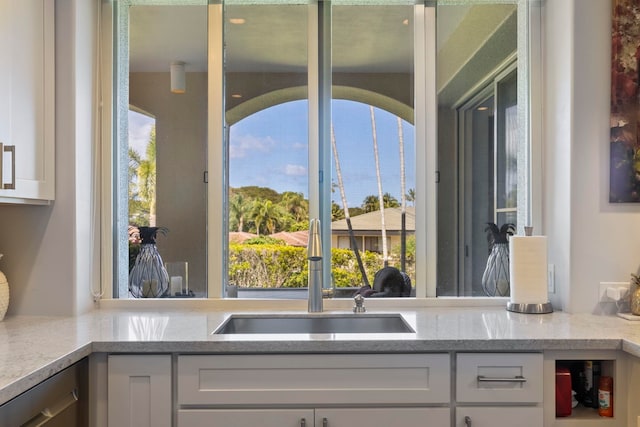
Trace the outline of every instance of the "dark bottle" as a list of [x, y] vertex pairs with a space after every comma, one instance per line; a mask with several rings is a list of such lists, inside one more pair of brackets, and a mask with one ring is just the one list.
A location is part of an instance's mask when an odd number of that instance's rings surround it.
[[601, 369], [600, 361], [584, 361], [585, 383], [585, 394], [583, 402], [584, 406], [598, 409], [598, 388]]
[[600, 381], [601, 373], [601, 363], [598, 361], [594, 361], [593, 364], [593, 383], [592, 381], [593, 386], [591, 390], [592, 407], [598, 410], [599, 406], [598, 389]]

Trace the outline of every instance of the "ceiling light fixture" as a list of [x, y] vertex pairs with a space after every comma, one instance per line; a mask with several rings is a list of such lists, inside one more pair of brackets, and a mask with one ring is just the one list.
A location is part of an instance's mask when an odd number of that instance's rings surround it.
[[237, 93], [233, 94], [230, 96], [233, 98], [238, 99], [242, 98], [242, 95]]
[[238, 25], [242, 25], [242, 24], [246, 23], [246, 20], [243, 18], [230, 18], [229, 21], [232, 24]]
[[403, 25], [409, 25], [409, 19], [404, 19], [402, 22]]
[[170, 66], [170, 70], [171, 90], [172, 93], [181, 94], [186, 92], [186, 87], [185, 62], [179, 61], [173, 61]]
[[489, 109], [489, 107], [485, 106], [480, 106], [482, 107], [478, 107], [477, 110], [480, 111], [485, 111]]

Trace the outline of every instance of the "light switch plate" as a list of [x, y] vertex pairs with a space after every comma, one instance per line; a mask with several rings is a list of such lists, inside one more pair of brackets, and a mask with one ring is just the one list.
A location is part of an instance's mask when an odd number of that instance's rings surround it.
[[553, 264], [548, 264], [548, 293], [552, 293], [551, 294], [555, 293], [555, 265]]

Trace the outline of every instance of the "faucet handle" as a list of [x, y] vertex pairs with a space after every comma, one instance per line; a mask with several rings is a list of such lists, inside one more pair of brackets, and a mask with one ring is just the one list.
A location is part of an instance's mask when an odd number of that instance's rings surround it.
[[354, 304], [353, 311], [355, 313], [361, 313], [366, 312], [366, 308], [364, 306], [364, 297], [359, 294], [354, 297], [355, 306]]

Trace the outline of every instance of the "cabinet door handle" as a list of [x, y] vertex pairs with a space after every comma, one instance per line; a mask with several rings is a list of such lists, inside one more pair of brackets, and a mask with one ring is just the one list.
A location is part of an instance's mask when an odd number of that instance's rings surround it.
[[[16, 185], [15, 172], [15, 145], [4, 145], [0, 142], [0, 189], [14, 190]], [[3, 180], [3, 170], [4, 158], [3, 156], [5, 152], [11, 153], [11, 183], [2, 184]]]
[[322, 422], [323, 427], [328, 427], [328, 419], [325, 417]]
[[464, 421], [466, 427], [472, 427], [472, 421], [470, 417], [469, 416], [465, 416]]
[[509, 377], [487, 377], [482, 375], [478, 375], [477, 377], [477, 381], [480, 382], [510, 382], [523, 383], [527, 381], [525, 377], [521, 376]]
[[300, 421], [300, 427], [306, 427], [306, 419], [304, 418], [303, 417]]

